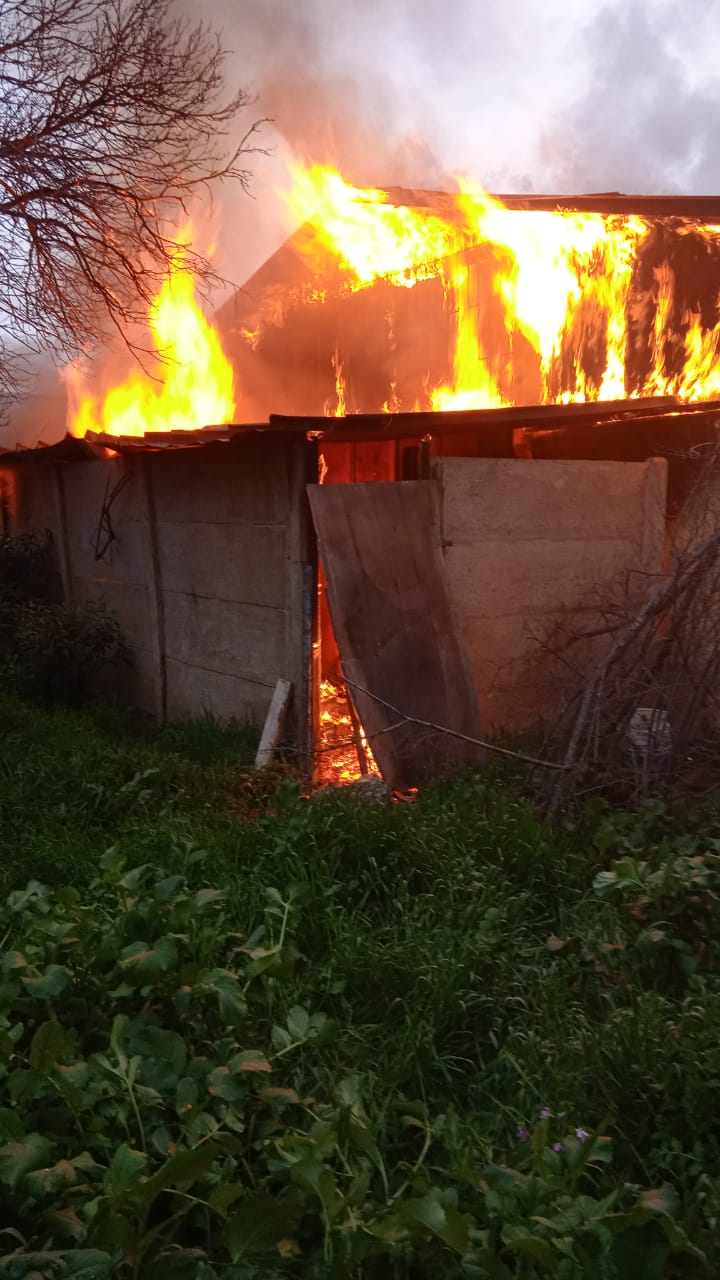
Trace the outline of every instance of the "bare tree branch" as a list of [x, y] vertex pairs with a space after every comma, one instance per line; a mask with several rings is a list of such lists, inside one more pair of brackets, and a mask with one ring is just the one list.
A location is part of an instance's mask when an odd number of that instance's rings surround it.
[[563, 772], [568, 766], [564, 764], [545, 760], [506, 748], [496, 744], [470, 736], [458, 731], [410, 715], [358, 684], [344, 677], [345, 682], [350, 689], [358, 691], [384, 707], [398, 717], [398, 722], [389, 726], [378, 732], [383, 733], [390, 732], [407, 724], [411, 724], [441, 733], [478, 746], [494, 753], [540, 767]]
[[[239, 131], [237, 119], [250, 100], [248, 93], [225, 90], [225, 55], [218, 36], [204, 23], [194, 24], [173, 14], [173, 0], [2, 0], [0, 7], [0, 391], [14, 388], [14, 350], [49, 351], [67, 359], [117, 329], [132, 348], [131, 327], [142, 320], [177, 250], [174, 226], [193, 193], [225, 179], [249, 185], [248, 157], [260, 150], [254, 140], [260, 121]], [[184, 265], [208, 285], [215, 279], [209, 262], [190, 245], [184, 255]]]

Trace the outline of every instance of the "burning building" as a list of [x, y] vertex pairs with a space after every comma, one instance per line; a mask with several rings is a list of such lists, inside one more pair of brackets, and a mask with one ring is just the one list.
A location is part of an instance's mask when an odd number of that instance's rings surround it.
[[[263, 723], [278, 678], [293, 684], [284, 742], [307, 764], [329, 722], [365, 769], [377, 763], [391, 785], [401, 787], [474, 758], [478, 736], [524, 728], [551, 712], [573, 683], [552, 670], [547, 635], [578, 610], [588, 616], [609, 593], [631, 604], [664, 572], [668, 527], [688, 485], [688, 452], [715, 439], [720, 393], [720, 200], [618, 196], [491, 198], [467, 184], [455, 194], [357, 190], [327, 169], [297, 171], [290, 201], [302, 226], [207, 326], [193, 300], [187, 276], [172, 274], [150, 317], [158, 348], [176, 353], [157, 383], [135, 375], [99, 398], [75, 381], [71, 433], [57, 445], [2, 457], [6, 528], [51, 528], [67, 598], [103, 597], [118, 616], [135, 655], [126, 693], [159, 719], [209, 712]], [[353, 696], [342, 704], [343, 680]]]

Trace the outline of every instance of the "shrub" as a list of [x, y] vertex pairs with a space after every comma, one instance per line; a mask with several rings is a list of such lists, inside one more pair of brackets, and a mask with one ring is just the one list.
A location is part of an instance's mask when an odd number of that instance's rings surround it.
[[93, 603], [76, 605], [55, 601], [56, 581], [51, 562], [51, 543], [49, 535], [28, 534], [17, 537], [0, 537], [0, 674], [9, 685], [22, 695], [46, 703], [64, 702], [74, 705], [84, 701], [92, 691], [94, 679], [106, 664], [123, 658], [126, 654], [117, 623], [102, 605]]
[[83, 896], [74, 888], [49, 889], [33, 880], [0, 910], [4, 949], [0, 963], [0, 1234], [0, 1277], [7, 1280], [83, 1275], [88, 1280], [215, 1280], [271, 1280], [275, 1277], [447, 1280], [464, 1276], [536, 1279], [543, 1276], [659, 1280], [677, 1258], [685, 1275], [710, 1273], [674, 1218], [677, 1200], [670, 1186], [649, 1193], [622, 1182], [607, 1183], [610, 1140], [543, 1112], [529, 1129], [520, 1128], [513, 1168], [494, 1163], [492, 1150], [463, 1134], [452, 1111], [433, 1118], [423, 1100], [388, 1096], [368, 1106], [358, 1078], [338, 1078], [328, 1097], [312, 1087], [319, 1054], [338, 1031], [322, 1011], [287, 1002], [284, 992], [300, 957], [303, 890], [267, 890], [264, 923], [248, 937], [228, 931], [222, 892], [189, 882], [205, 854], [188, 851], [186, 874], [165, 875], [144, 865], [127, 870], [113, 848], [100, 861], [100, 874]]
[[93, 690], [94, 679], [107, 664], [121, 660], [127, 655], [117, 621], [102, 604], [56, 605], [28, 602], [16, 609], [14, 623], [14, 641], [5, 660], [6, 672], [16, 690], [23, 696], [45, 703], [61, 702], [76, 705], [87, 699]]

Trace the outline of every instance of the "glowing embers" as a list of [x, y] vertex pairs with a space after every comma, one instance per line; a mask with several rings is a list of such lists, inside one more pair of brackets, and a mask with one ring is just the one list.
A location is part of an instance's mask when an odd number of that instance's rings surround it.
[[[66, 375], [70, 412], [70, 431], [77, 436], [84, 436], [88, 430], [122, 436], [139, 436], [155, 431], [196, 430], [212, 424], [232, 422], [235, 417], [234, 371], [223, 351], [217, 332], [203, 314], [196, 300], [194, 277], [185, 269], [185, 251], [180, 244], [167, 276], [149, 309], [148, 322], [158, 360], [154, 378], [135, 370], [123, 381], [97, 398], [86, 388], [84, 372], [77, 366], [71, 367]], [[189, 227], [181, 238], [187, 243], [191, 235]]]
[[355, 716], [343, 685], [324, 678], [320, 685], [320, 727], [317, 757], [317, 779], [322, 784], [346, 784], [369, 774], [379, 775], [379, 771], [361, 725]]

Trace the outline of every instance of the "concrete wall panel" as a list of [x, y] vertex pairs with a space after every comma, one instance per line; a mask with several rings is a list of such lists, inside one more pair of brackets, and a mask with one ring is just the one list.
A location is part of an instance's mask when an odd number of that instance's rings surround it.
[[[599, 622], [598, 606], [609, 603], [631, 605], [641, 599], [663, 571], [667, 463], [661, 458], [642, 463], [449, 458], [435, 460], [436, 515], [451, 603], [472, 670], [485, 725], [492, 731], [518, 731], [555, 714], [576, 684], [545, 644], [565, 628]], [[604, 640], [584, 645], [580, 664], [589, 667], [599, 656]]]
[[217, 597], [224, 600], [281, 608], [285, 607], [287, 583], [284, 571], [287, 535], [285, 526], [243, 523], [164, 522], [159, 527], [159, 562], [161, 579], [165, 593], [183, 592], [199, 598]]
[[157, 519], [161, 523], [165, 521], [234, 523], [239, 522], [284, 525], [287, 519], [289, 493], [286, 450], [276, 438], [256, 439], [248, 437], [244, 442], [231, 445], [209, 445], [202, 449], [179, 450], [149, 458]]
[[271, 688], [284, 668], [284, 638], [285, 616], [283, 611], [213, 599], [200, 599], [184, 594], [166, 594], [165, 602], [166, 651], [168, 658], [244, 678]]
[[168, 698], [167, 708], [169, 720], [197, 718], [207, 715], [223, 720], [231, 720], [256, 725], [261, 724], [269, 706], [271, 691], [260, 685], [253, 685], [228, 673], [206, 670], [167, 658]]

